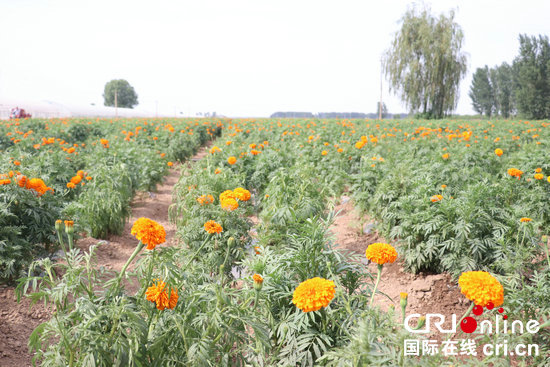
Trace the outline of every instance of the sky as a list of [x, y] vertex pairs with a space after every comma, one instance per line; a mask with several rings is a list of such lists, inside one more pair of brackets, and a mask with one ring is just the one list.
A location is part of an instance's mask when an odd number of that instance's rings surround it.
[[[0, 0], [0, 98], [43, 100], [84, 105], [102, 105], [104, 86], [110, 79], [125, 79], [136, 89], [141, 110], [181, 116], [194, 116], [199, 112], [211, 112], [232, 117], [265, 117], [276, 111], [341, 112], [375, 112], [380, 97], [381, 59], [400, 27], [399, 19], [414, 2], [397, 0], [380, 1], [360, 0], [276, 0], [170, 0], [156, 1], [96, 0], [92, 1], [70, 0]], [[460, 98], [455, 113], [474, 114], [468, 93], [475, 68], [512, 62], [519, 49], [518, 34], [550, 35], [550, 0], [460, 1], [435, 0], [428, 4], [434, 15], [456, 10], [456, 22], [462, 27], [465, 37], [463, 51], [469, 55], [468, 72], [460, 86]], [[384, 79], [382, 97], [390, 113], [406, 112], [407, 108], [390, 92]]]

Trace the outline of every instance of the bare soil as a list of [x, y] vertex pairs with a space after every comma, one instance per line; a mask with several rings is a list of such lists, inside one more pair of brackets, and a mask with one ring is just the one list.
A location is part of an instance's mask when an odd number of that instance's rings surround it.
[[[139, 192], [132, 202], [132, 213], [121, 235], [112, 235], [106, 240], [102, 240], [86, 237], [79, 239], [76, 244], [82, 251], [87, 251], [90, 245], [101, 243], [96, 252], [98, 265], [110, 270], [120, 271], [123, 266], [137, 245], [137, 241], [131, 234], [131, 228], [135, 220], [141, 217], [146, 217], [154, 220], [163, 225], [166, 231], [166, 243], [162, 246], [171, 246], [176, 244], [175, 234], [176, 226], [168, 221], [168, 209], [172, 202], [172, 190], [180, 176], [179, 167], [174, 166], [155, 192]], [[31, 307], [30, 299], [24, 298], [17, 304], [14, 292], [14, 287], [6, 286], [0, 286], [0, 367], [17, 367], [32, 366], [32, 355], [29, 351], [28, 344], [29, 337], [34, 329], [40, 324], [50, 319], [53, 312], [42, 304], [36, 304]], [[207, 153], [208, 146], [204, 146], [190, 161], [197, 161], [204, 157]], [[137, 290], [137, 283], [125, 282], [126, 289], [130, 292]]]
[[[450, 327], [450, 314], [457, 314], [457, 318], [464, 314], [469, 305], [469, 301], [461, 294], [456, 281], [453, 281], [449, 274], [413, 274], [405, 272], [402, 260], [398, 257], [396, 262], [384, 265], [380, 282], [378, 288], [379, 294], [375, 295], [374, 304], [384, 310], [388, 310], [391, 305], [395, 305], [396, 317], [400, 316], [400, 292], [408, 293], [407, 315], [418, 313], [422, 315], [429, 313], [437, 313], [445, 315], [447, 322], [443, 325]], [[335, 211], [340, 212], [331, 227], [331, 231], [334, 235], [337, 248], [364, 256], [366, 248], [371, 244], [377, 242], [389, 243], [377, 233], [374, 227], [374, 222], [367, 217], [360, 216], [349, 197], [343, 196], [339, 205], [335, 206]], [[374, 276], [377, 272], [377, 264], [371, 263], [367, 267]]]

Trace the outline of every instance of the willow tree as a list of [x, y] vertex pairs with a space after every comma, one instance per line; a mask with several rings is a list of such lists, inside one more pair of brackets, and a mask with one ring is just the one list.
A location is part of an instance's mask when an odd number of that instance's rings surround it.
[[421, 112], [425, 118], [441, 118], [455, 109], [458, 101], [459, 93], [459, 83], [466, 73], [467, 69], [467, 55], [461, 51], [464, 37], [461, 27], [454, 20], [455, 15], [453, 10], [447, 17], [443, 13], [437, 18], [431, 15], [428, 7], [418, 12], [414, 7], [408, 9], [401, 19], [402, 25], [400, 30], [396, 33], [390, 49], [386, 51], [383, 60], [383, 68], [390, 85], [390, 90], [400, 97], [412, 112]]

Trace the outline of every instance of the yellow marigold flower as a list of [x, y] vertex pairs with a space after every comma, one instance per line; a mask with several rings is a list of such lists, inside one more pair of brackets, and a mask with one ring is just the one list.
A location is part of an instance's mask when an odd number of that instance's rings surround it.
[[310, 279], [303, 282], [294, 290], [292, 302], [300, 309], [304, 312], [316, 311], [324, 307], [328, 306], [331, 301], [334, 297], [335, 291], [335, 285], [333, 281], [317, 277]]
[[324, 156], [325, 156], [329, 153], [325, 150], [323, 150], [321, 154]]
[[228, 158], [227, 161], [230, 165], [234, 165], [237, 161], [237, 158], [233, 156], [232, 156]]
[[206, 231], [211, 234], [217, 233], [221, 233], [223, 230], [222, 226], [214, 221], [212, 220], [205, 222], [204, 227], [205, 231]]
[[164, 243], [166, 239], [166, 233], [164, 227], [158, 223], [152, 220], [147, 218], [141, 217], [135, 221], [133, 225], [130, 233], [144, 244], [147, 245], [147, 249], [150, 250], [154, 249], [156, 245]]
[[528, 222], [532, 221], [532, 219], [527, 217], [522, 217], [520, 220], [520, 222]]
[[363, 141], [359, 141], [355, 143], [355, 147], [356, 149], [360, 149], [363, 148], [364, 144], [365, 146], [365, 142]]
[[430, 198], [431, 202], [437, 202], [442, 200], [443, 198], [443, 196], [438, 194], [439, 195], [434, 195]]
[[442, 155], [442, 158], [446, 160], [447, 159], [448, 159], [450, 155], [448, 154], [450, 153], [446, 153]]
[[237, 188], [233, 191], [234, 193], [235, 198], [239, 200], [240, 201], [246, 201], [250, 200], [251, 196], [251, 194], [248, 190], [238, 187], [240, 188]]
[[232, 198], [228, 198], [226, 199], [221, 201], [221, 208], [227, 210], [232, 211], [238, 208], [239, 206], [238, 202], [234, 199]]
[[407, 299], [408, 297], [408, 293], [406, 292], [400, 292], [400, 298], [403, 299]]
[[494, 152], [498, 157], [499, 155], [499, 157], [503, 155], [503, 150], [499, 148], [498, 148], [497, 149], [496, 148]]
[[166, 283], [158, 279], [156, 281], [157, 283], [148, 288], [146, 292], [146, 299], [152, 302], [156, 303], [156, 307], [160, 310], [169, 309], [173, 309], [177, 305], [178, 297], [177, 290], [173, 288], [169, 297], [166, 291]]
[[496, 307], [502, 305], [503, 301], [503, 295], [504, 291], [502, 286], [499, 281], [486, 271], [469, 271], [462, 274], [459, 278], [458, 283], [461, 289], [462, 294], [463, 294], [476, 305], [483, 307], [487, 306], [487, 304], [491, 303]]
[[227, 191], [222, 192], [219, 197], [220, 201], [220, 202], [230, 198], [232, 199], [236, 199], [236, 195], [234, 191], [230, 190], [225, 190]]
[[544, 177], [545, 176], [541, 173], [536, 173], [534, 176], [535, 179], [538, 180], [542, 180]]
[[550, 184], [550, 176], [549, 177], [548, 175], [547, 180]]
[[385, 264], [389, 262], [392, 263], [396, 260], [397, 256], [397, 252], [394, 247], [389, 244], [385, 243], [374, 243], [369, 245], [366, 251], [366, 258], [380, 265]]

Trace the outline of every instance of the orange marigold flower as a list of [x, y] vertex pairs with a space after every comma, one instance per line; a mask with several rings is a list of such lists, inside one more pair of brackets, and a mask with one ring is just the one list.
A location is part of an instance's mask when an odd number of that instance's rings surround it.
[[365, 143], [364, 141], [359, 141], [355, 143], [355, 148], [360, 149], [362, 149], [364, 147]]
[[165, 242], [166, 238], [166, 233], [164, 227], [158, 223], [152, 220], [147, 218], [141, 217], [135, 221], [133, 225], [130, 233], [144, 244], [147, 245], [147, 249], [151, 250], [155, 248], [155, 246]]
[[74, 189], [76, 186], [74, 183], [70, 182], [66, 184], [67, 188], [72, 189]]
[[173, 162], [169, 161], [168, 163], [167, 161], [167, 165], [170, 167], [174, 166], [173, 165]]
[[255, 156], [261, 153], [262, 152], [254, 149], [252, 149], [250, 153]]
[[446, 153], [442, 155], [442, 157], [444, 160], [448, 159], [450, 155], [448, 154], [450, 153]]
[[524, 222], [523, 223], [532, 221], [532, 219], [527, 217], [522, 217], [520, 220], [520, 222]]
[[254, 274], [253, 277], [254, 282], [257, 283], [263, 283], [263, 279], [261, 275], [257, 274]]
[[447, 186], [448, 185], [443, 184], [442, 183], [441, 188], [445, 189]]
[[67, 150], [66, 152], [70, 154], [75, 152], [75, 148], [73, 147], [72, 147], [68, 149]]
[[335, 285], [333, 281], [317, 277], [315, 278], [309, 279], [299, 284], [293, 294], [293, 298], [292, 302], [300, 309], [304, 312], [316, 311], [328, 306], [331, 301], [334, 297], [335, 291]]
[[499, 157], [503, 155], [503, 150], [499, 148], [498, 148], [497, 149], [496, 148], [494, 152], [498, 157], [499, 155]]
[[212, 220], [208, 220], [204, 225], [204, 227], [205, 231], [211, 234], [217, 233], [221, 233], [223, 230], [222, 226], [214, 221]]
[[20, 164], [20, 161], [16, 160], [12, 163], [15, 164], [13, 165], [20, 166], [21, 162]]
[[250, 200], [251, 196], [251, 192], [241, 187], [237, 188], [233, 191], [235, 198], [239, 200], [240, 201], [246, 201]]
[[93, 179], [91, 176], [87, 176], [86, 179], [87, 180], [89, 181]]
[[238, 202], [234, 199], [230, 198], [224, 199], [226, 200], [221, 201], [221, 205], [222, 209], [228, 210], [231, 211], [236, 210], [239, 206]]
[[162, 310], [167, 309], [165, 308], [171, 309], [175, 308], [177, 304], [178, 298], [177, 290], [175, 288], [171, 289], [171, 293], [169, 297], [166, 291], [166, 283], [160, 280], [161, 279], [156, 279], [152, 286], [147, 289], [146, 294], [146, 300], [156, 303], [157, 309]]
[[524, 172], [520, 170], [515, 168], [509, 168], [507, 172], [510, 176], [520, 178], [523, 173]]
[[77, 175], [83, 178], [85, 175], [84, 171], [82, 170], [78, 170], [77, 173]]
[[537, 173], [541, 173], [542, 172], [542, 168], [536, 168], [535, 171]]
[[535, 179], [538, 180], [542, 180], [544, 177], [545, 176], [541, 173], [536, 173], [534, 176]]
[[77, 176], [72, 177], [70, 181], [74, 184], [76, 185], [80, 183], [82, 179], [82, 177], [78, 175], [75, 175]]
[[34, 190], [38, 195], [38, 196], [42, 196], [45, 192], [50, 191], [54, 192], [53, 191], [53, 189], [48, 187], [47, 186], [42, 179], [36, 178], [32, 178], [32, 179], [26, 181], [26, 188], [30, 190]]
[[227, 161], [230, 165], [234, 165], [237, 161], [237, 158], [233, 156], [232, 156], [228, 158]]
[[322, 156], [325, 156], [329, 153], [325, 150], [324, 150], [321, 152]]
[[200, 205], [205, 205], [213, 203], [214, 199], [212, 195], [208, 194], [210, 195], [201, 195], [197, 200]]
[[439, 194], [438, 195], [434, 195], [430, 198], [431, 202], [437, 202], [442, 200], [443, 198], [443, 196]]
[[461, 289], [462, 294], [463, 294], [476, 305], [484, 307], [491, 303], [496, 307], [502, 305], [504, 292], [503, 287], [497, 279], [487, 272], [483, 271], [469, 271], [462, 274], [459, 278], [458, 283]]
[[392, 263], [396, 260], [397, 256], [397, 252], [394, 247], [389, 244], [385, 243], [373, 243], [367, 247], [365, 254], [368, 259], [380, 265], [388, 263]]
[[11, 183], [11, 180], [9, 179], [4, 179], [0, 180], [0, 186], [2, 185], [6, 185]]
[[214, 173], [217, 174], [221, 173], [222, 172], [220, 168], [217, 168]]

